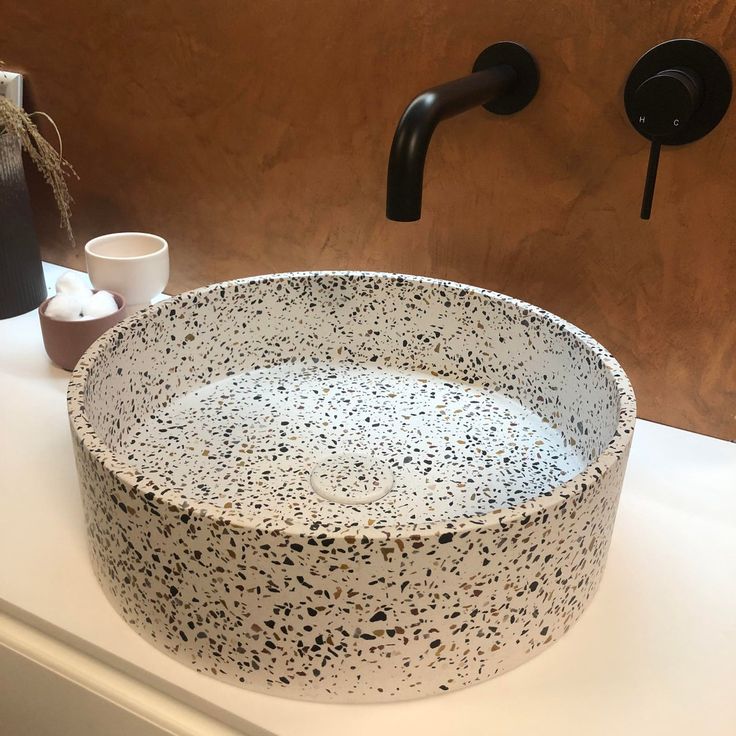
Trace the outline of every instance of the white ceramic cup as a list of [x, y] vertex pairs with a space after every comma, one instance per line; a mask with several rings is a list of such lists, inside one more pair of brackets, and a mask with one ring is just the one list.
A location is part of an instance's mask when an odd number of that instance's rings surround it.
[[104, 289], [119, 293], [125, 298], [130, 312], [150, 304], [152, 298], [163, 291], [169, 279], [169, 257], [167, 241], [157, 235], [134, 232], [124, 232], [105, 235], [90, 240], [85, 247], [87, 271], [94, 288], [100, 290]]

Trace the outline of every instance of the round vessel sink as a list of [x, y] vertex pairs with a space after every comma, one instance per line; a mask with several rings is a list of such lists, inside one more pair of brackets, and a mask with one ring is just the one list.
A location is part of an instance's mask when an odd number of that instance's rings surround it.
[[68, 404], [93, 566], [101, 585], [116, 610], [139, 634], [183, 663], [229, 683], [291, 697], [348, 702], [405, 699], [450, 691], [498, 675], [537, 654], [567, 631], [594, 595], [603, 571], [633, 430], [636, 403], [628, 380], [615, 360], [592, 338], [552, 314], [500, 294], [445, 281], [380, 273], [314, 272], [257, 277], [195, 290], [138, 312], [104, 334], [80, 360], [69, 386]]

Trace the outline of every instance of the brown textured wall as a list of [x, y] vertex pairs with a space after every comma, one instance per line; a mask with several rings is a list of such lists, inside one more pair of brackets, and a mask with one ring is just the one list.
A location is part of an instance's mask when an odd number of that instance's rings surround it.
[[[553, 4], [528, 0], [364, 0], [160, 0], [144, 3], [119, 0], [1, 1], [0, 58], [28, 74], [28, 107], [51, 112], [63, 131], [65, 152], [79, 172], [74, 220], [78, 240], [118, 229], [147, 229], [168, 237], [172, 250], [172, 291], [254, 273], [317, 268], [367, 268], [430, 274], [494, 288], [557, 312], [596, 336], [619, 358], [633, 379], [643, 417], [731, 439], [736, 439], [736, 201], [736, 105], [713, 134], [697, 143], [663, 153], [653, 220], [645, 224], [637, 216], [646, 160], [646, 142], [629, 128], [622, 106], [622, 89], [630, 66], [650, 46], [672, 37], [697, 37], [715, 46], [732, 65], [736, 62], [736, 11], [730, 2], [643, 3], [639, 0], [562, 0]], [[383, 215], [386, 158], [394, 126], [406, 102], [422, 88], [466, 74], [479, 50], [498, 39], [522, 41], [537, 56], [543, 77], [539, 95], [529, 108], [506, 120], [477, 109], [439, 126], [428, 159], [423, 220], [413, 224], [388, 223]], [[44, 252], [48, 259], [80, 266], [80, 251], [70, 251], [57, 228], [48, 193], [34, 180], [33, 191]]]

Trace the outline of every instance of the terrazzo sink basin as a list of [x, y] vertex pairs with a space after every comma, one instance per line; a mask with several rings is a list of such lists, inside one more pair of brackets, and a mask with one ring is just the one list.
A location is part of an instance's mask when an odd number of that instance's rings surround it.
[[229, 683], [289, 697], [348, 702], [406, 699], [454, 690], [501, 674], [545, 649], [569, 629], [595, 593], [603, 571], [633, 430], [635, 403], [630, 384], [616, 361], [593, 339], [557, 317], [509, 297], [445, 281], [377, 273], [323, 272], [267, 276], [226, 283], [183, 294], [135, 314], [102, 336], [79, 362], [69, 385], [68, 405], [93, 565], [101, 585], [116, 610], [140, 635], [184, 664]]

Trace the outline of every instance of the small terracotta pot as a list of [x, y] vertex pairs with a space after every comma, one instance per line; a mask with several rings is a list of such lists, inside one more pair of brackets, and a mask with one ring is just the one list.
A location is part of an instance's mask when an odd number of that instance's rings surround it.
[[55, 364], [68, 371], [72, 371], [80, 358], [90, 345], [108, 329], [116, 324], [126, 316], [126, 301], [120, 294], [111, 291], [119, 308], [113, 314], [93, 319], [66, 321], [46, 316], [46, 307], [53, 296], [43, 301], [38, 310], [40, 323], [44, 346], [49, 357]]

